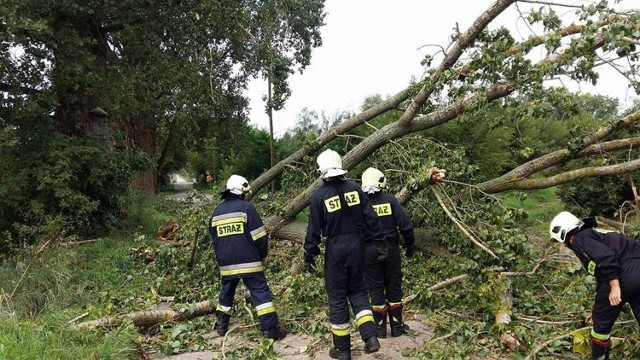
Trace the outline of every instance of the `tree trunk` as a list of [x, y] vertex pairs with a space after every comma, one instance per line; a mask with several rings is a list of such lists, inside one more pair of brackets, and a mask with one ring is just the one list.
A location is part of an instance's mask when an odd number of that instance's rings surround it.
[[[398, 107], [401, 103], [409, 98], [413, 90], [410, 86], [377, 105], [364, 111], [358, 115], [333, 127], [316, 139], [315, 143], [304, 147], [272, 167], [250, 184], [254, 192], [253, 196], [259, 192], [261, 188], [281, 174], [288, 165], [292, 165], [313, 153], [334, 139], [367, 121]], [[492, 6], [480, 15], [466, 32], [459, 35], [455, 44], [446, 54], [440, 65], [426, 81], [401, 118], [399, 122], [406, 123], [412, 120], [420, 109], [438, 87], [443, 74], [457, 62], [465, 49], [472, 45], [477, 37], [488, 25], [494, 19], [516, 1], [514, 0], [497, 0]]]
[[[153, 127], [153, 119], [144, 119], [138, 124], [134, 124], [132, 127], [133, 137], [129, 137], [133, 139], [135, 148], [141, 150], [150, 157], [154, 157], [155, 151], [155, 130]], [[132, 188], [147, 194], [154, 194], [157, 180], [157, 168], [137, 172], [131, 184]]]
[[[306, 235], [307, 223], [300, 221], [295, 221], [282, 226], [270, 233], [270, 237], [280, 240], [285, 240], [298, 243], [302, 246]], [[414, 228], [415, 246], [417, 251], [429, 253], [433, 252], [440, 253], [446, 250], [436, 244], [437, 233], [432, 229]]]

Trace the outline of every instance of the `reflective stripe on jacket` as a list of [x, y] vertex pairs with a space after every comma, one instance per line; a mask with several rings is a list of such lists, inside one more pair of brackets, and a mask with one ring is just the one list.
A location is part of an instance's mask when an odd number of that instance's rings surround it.
[[228, 195], [225, 199], [214, 211], [209, 222], [209, 231], [221, 275], [225, 277], [234, 277], [263, 271], [262, 260], [268, 255], [268, 241], [265, 227], [255, 207], [250, 203], [235, 195]]

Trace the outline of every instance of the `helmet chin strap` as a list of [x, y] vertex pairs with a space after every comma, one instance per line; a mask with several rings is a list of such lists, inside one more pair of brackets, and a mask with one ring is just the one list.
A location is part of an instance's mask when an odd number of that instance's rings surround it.
[[366, 193], [368, 194], [372, 194], [381, 191], [381, 188], [377, 186], [373, 185], [364, 185], [366, 186], [362, 186], [362, 190]]

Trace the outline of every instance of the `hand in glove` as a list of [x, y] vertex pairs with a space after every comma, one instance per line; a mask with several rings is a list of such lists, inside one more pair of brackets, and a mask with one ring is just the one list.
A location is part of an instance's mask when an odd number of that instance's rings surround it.
[[413, 246], [408, 246], [406, 247], [406, 251], [405, 253], [406, 257], [410, 258], [414, 256], [414, 250]]
[[314, 257], [311, 255], [307, 253], [305, 253], [304, 258], [304, 263], [305, 269], [308, 273], [313, 274], [317, 272], [315, 261]]
[[405, 256], [409, 258], [414, 256], [414, 244], [415, 240], [413, 235], [413, 231], [411, 231], [411, 232], [403, 234], [405, 241], [404, 245], [406, 250]]

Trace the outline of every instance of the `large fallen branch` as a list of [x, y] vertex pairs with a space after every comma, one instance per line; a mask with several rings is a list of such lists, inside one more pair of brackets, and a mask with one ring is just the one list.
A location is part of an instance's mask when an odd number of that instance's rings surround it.
[[[489, 102], [506, 97], [515, 91], [517, 87], [515, 83], [506, 82], [502, 83], [496, 83], [486, 88], [478, 89], [471, 95], [454, 101], [428, 114], [414, 118], [408, 123], [397, 121], [383, 127], [364, 139], [343, 157], [343, 168], [348, 170], [353, 168], [377, 150], [393, 140], [409, 134], [428, 129], [449, 122], [464, 113], [472, 111]], [[605, 45], [608, 38], [603, 34], [598, 34], [588, 48], [568, 48], [563, 51], [549, 55], [534, 66], [535, 71], [546, 76], [551, 76], [556, 74], [558, 70], [575, 62], [582, 57], [591, 56], [600, 48]], [[295, 198], [291, 200], [281, 215], [270, 218], [266, 221], [268, 227], [275, 228], [291, 220], [299, 213], [308, 206], [312, 192], [322, 184], [321, 178], [317, 178], [315, 182], [304, 190]], [[525, 83], [529, 79], [527, 74], [522, 74], [518, 80], [519, 84]]]
[[[413, 86], [409, 86], [386, 100], [364, 111], [360, 114], [344, 122], [333, 127], [317, 138], [315, 142], [305, 146], [275, 165], [252, 182], [253, 196], [285, 170], [289, 166], [301, 161], [337, 137], [362, 124], [380, 115], [397, 108], [400, 104], [411, 96]], [[478, 36], [488, 25], [494, 19], [516, 1], [514, 0], [497, 0], [475, 20], [468, 30], [459, 35], [451, 50], [447, 53], [439, 66], [424, 82], [424, 84], [400, 120], [405, 123], [411, 121], [423, 105], [438, 87], [444, 74], [459, 60], [465, 49], [472, 45]], [[514, 48], [514, 52], [519, 51]]]
[[[270, 234], [272, 238], [291, 241], [297, 243], [302, 244], [306, 235], [307, 223], [308, 222], [297, 221], [286, 224], [280, 227]], [[414, 231], [416, 250], [424, 252], [430, 252], [435, 249], [439, 249], [439, 247], [436, 243], [436, 235], [435, 230], [419, 228], [415, 228]], [[436, 252], [442, 251], [444, 250], [436, 250]]]
[[78, 330], [84, 330], [99, 327], [110, 328], [121, 324], [126, 321], [130, 321], [135, 325], [139, 327], [149, 327], [158, 324], [169, 322], [177, 322], [186, 320], [205, 315], [211, 313], [215, 308], [216, 303], [209, 301], [204, 301], [195, 304], [187, 305], [187, 309], [180, 311], [175, 311], [170, 309], [162, 310], [152, 310], [135, 312], [118, 316], [112, 316], [84, 322], [75, 325], [74, 328]]
[[486, 192], [495, 193], [513, 189], [514, 184], [524, 181], [531, 175], [574, 158], [580, 158], [596, 154], [603, 151], [609, 151], [627, 148], [634, 148], [638, 146], [637, 138], [618, 140], [601, 144], [595, 144], [610, 135], [618, 129], [628, 128], [640, 120], [640, 110], [627, 116], [620, 121], [583, 138], [581, 150], [573, 152], [567, 148], [555, 151], [544, 155], [523, 164], [503, 175], [477, 185], [479, 189]]

